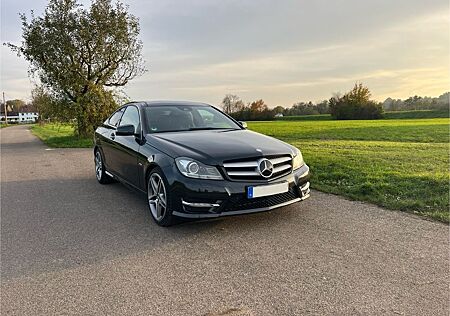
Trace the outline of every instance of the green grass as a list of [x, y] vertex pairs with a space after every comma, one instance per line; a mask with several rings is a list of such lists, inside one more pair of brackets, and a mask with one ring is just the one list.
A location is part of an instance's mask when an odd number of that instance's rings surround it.
[[46, 124], [42, 125], [34, 125], [32, 128], [33, 135], [34, 134], [50, 147], [65, 148], [88, 148], [93, 146], [93, 139], [89, 138], [80, 138], [74, 135], [74, 129], [72, 126], [64, 124]]
[[449, 118], [449, 111], [448, 109], [446, 110], [426, 110], [404, 111], [395, 111], [385, 112], [384, 117], [386, 119], [404, 119], [431, 118]]
[[249, 122], [249, 129], [276, 137], [299, 147], [302, 151], [305, 160], [311, 168], [312, 176], [312, 187], [319, 190], [345, 196], [352, 199], [369, 202], [392, 209], [415, 213], [449, 223], [449, 119], [437, 119], [345, 121], [293, 121]]
[[[426, 110], [404, 111], [388, 111], [383, 114], [384, 119], [407, 119], [430, 118], [449, 118], [449, 109], [445, 110]], [[287, 116], [275, 119], [278, 121], [321, 121], [332, 120], [331, 115], [329, 114], [320, 114], [318, 115], [309, 115], [291, 116]]]
[[265, 134], [289, 141], [294, 141], [299, 139], [326, 140], [371, 140], [384, 141], [407, 142], [430, 142], [437, 143], [448, 142], [448, 119], [415, 119], [411, 120], [404, 119], [400, 120], [364, 120], [342, 121], [333, 120], [325, 121], [281, 121], [259, 122], [248, 122], [248, 126], [255, 126], [258, 130], [263, 130]]
[[331, 115], [329, 114], [319, 114], [317, 115], [308, 115], [290, 116], [286, 116], [278, 118], [275, 119], [278, 121], [316, 121], [331, 120]]

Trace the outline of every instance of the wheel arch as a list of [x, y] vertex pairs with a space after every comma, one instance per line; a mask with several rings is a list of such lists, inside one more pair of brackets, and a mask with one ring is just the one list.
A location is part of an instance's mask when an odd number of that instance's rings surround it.
[[102, 146], [100, 146], [97, 144], [95, 144], [93, 150], [94, 158], [97, 151], [99, 151], [102, 158], [103, 163], [106, 169], [108, 167], [107, 162], [105, 157], [105, 153], [103, 151]]
[[160, 168], [160, 167], [156, 162], [152, 162], [148, 164], [145, 171], [145, 185], [147, 186], [150, 173], [156, 168]]

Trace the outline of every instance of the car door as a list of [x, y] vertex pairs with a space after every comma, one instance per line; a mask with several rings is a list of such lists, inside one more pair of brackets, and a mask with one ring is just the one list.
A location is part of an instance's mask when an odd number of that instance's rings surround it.
[[101, 131], [101, 145], [103, 153], [105, 166], [108, 171], [114, 174], [117, 174], [117, 170], [115, 170], [116, 165], [115, 162], [115, 152], [114, 147], [116, 146], [115, 141], [115, 136], [116, 128], [120, 121], [126, 107], [122, 107], [112, 114], [109, 119], [104, 122]]
[[[131, 184], [139, 188], [138, 165], [137, 165], [139, 146], [139, 138], [133, 135], [125, 136], [117, 135], [116, 133], [114, 140], [114, 146], [112, 147], [114, 160], [114, 169], [117, 175]], [[140, 135], [141, 133], [140, 115], [137, 107], [133, 105], [126, 106], [126, 108], [118, 126], [133, 125], [135, 129], [135, 134]]]

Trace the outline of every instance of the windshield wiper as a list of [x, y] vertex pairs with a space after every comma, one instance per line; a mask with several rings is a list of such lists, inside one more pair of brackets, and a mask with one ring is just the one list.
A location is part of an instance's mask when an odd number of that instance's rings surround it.
[[152, 131], [149, 133], [154, 134], [160, 133], [175, 132], [182, 132], [188, 131], [207, 130], [224, 130], [228, 131], [237, 130], [241, 130], [237, 128], [225, 128], [207, 127], [196, 127], [194, 128], [185, 129], [179, 130], [164, 130]]
[[226, 128], [210, 127], [192, 127], [194, 128], [189, 128], [188, 131], [203, 130], [237, 130], [237, 128]]

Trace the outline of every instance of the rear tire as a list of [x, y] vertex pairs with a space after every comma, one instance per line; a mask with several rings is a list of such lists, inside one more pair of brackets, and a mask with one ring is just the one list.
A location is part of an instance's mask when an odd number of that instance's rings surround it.
[[105, 169], [103, 156], [100, 150], [96, 149], [94, 153], [95, 172], [97, 181], [101, 184], [107, 184], [113, 182], [112, 178], [106, 174], [106, 169]]
[[159, 167], [155, 167], [150, 173], [147, 179], [147, 196], [148, 206], [153, 219], [158, 225], [166, 227], [175, 224], [175, 219], [172, 213], [172, 203], [170, 193], [168, 190], [168, 184], [167, 180], [162, 171]]

